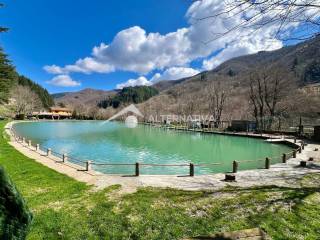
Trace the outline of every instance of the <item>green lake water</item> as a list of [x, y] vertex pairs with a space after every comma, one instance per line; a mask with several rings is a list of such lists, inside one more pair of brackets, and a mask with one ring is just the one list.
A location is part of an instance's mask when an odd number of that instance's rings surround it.
[[[15, 124], [14, 128], [18, 134], [32, 140], [33, 143], [39, 143], [42, 148], [51, 148], [54, 152], [65, 153], [78, 159], [85, 161], [90, 160], [97, 163], [133, 163], [137, 162], [144, 163], [172, 164], [189, 163], [199, 164], [216, 163], [222, 163], [221, 165], [215, 166], [200, 166], [195, 168], [195, 174], [207, 174], [221, 172], [232, 171], [232, 160], [256, 160], [271, 157], [272, 163], [280, 162], [282, 153], [288, 152], [292, 149], [285, 145], [268, 143], [261, 139], [213, 134], [199, 133], [168, 130], [141, 125], [135, 128], [127, 128], [124, 124], [116, 122], [88, 121], [46, 121], [42, 122], [28, 122]], [[171, 174], [184, 175], [189, 173], [189, 167], [166, 167], [144, 166], [140, 169], [140, 174]], [[94, 169], [105, 173], [120, 174], [134, 174], [134, 166], [94, 166]], [[264, 167], [264, 161], [257, 161], [246, 163], [240, 163], [239, 170], [259, 168]]]

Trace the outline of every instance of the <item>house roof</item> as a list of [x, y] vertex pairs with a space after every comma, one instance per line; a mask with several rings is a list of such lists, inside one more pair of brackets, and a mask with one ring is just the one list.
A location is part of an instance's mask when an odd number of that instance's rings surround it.
[[69, 112], [71, 112], [71, 109], [67, 108], [59, 107], [50, 107], [50, 110], [53, 111]]

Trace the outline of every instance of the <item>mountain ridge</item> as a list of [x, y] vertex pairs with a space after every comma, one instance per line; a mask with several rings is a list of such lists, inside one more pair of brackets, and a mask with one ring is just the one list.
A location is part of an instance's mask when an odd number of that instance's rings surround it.
[[[275, 68], [280, 67], [287, 72], [292, 84], [296, 84], [301, 87], [320, 82], [320, 36], [311, 40], [288, 46], [272, 51], [261, 51], [257, 53], [236, 57], [228, 60], [211, 70], [202, 72], [193, 76], [176, 80], [164, 80], [151, 85], [158, 90], [160, 94], [151, 98], [144, 103], [138, 104], [143, 108], [158, 108], [162, 111], [177, 112], [181, 110], [181, 105], [188, 105], [188, 99], [202, 105], [207, 103], [202, 99], [207, 89], [207, 85], [216, 79], [221, 79], [228, 82], [233, 89], [236, 89], [238, 95], [233, 93], [233, 99], [230, 104], [237, 108], [237, 111], [232, 110], [237, 118], [244, 118], [247, 113], [249, 108], [247, 99], [249, 83], [248, 78], [248, 74], [253, 71], [267, 67]], [[116, 94], [117, 90], [112, 90], [108, 91], [92, 89], [84, 89], [78, 92], [64, 94], [66, 95], [61, 98], [55, 98], [56, 104], [59, 100], [68, 103], [89, 104], [93, 107], [102, 98]], [[85, 97], [85, 95], [90, 95], [90, 97]], [[77, 102], [73, 99], [77, 97]], [[239, 101], [234, 99], [240, 99]]]

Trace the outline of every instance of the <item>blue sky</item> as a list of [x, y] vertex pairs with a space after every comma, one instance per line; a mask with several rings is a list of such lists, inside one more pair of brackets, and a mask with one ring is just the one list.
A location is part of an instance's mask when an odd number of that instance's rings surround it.
[[[8, 54], [19, 72], [44, 86], [52, 93], [68, 91], [76, 91], [84, 88], [111, 89], [139, 85], [151, 85], [160, 80], [172, 80], [193, 75], [205, 70], [212, 69], [230, 58], [263, 50], [272, 50], [280, 48], [284, 45], [280, 40], [272, 38], [277, 28], [271, 25], [258, 30], [254, 29], [240, 30], [215, 41], [211, 41], [213, 32], [224, 32], [234, 24], [244, 19], [242, 15], [222, 21], [209, 19], [204, 21], [195, 20], [209, 15], [217, 11], [222, 11], [225, 7], [220, 0], [205, 0], [201, 1], [183, 0], [129, 0], [125, 1], [107, 0], [78, 1], [64, 0], [47, 1], [39, 0], [25, 0], [8, 1], [4, 0], [5, 8], [0, 9], [0, 19], [1, 25], [11, 28], [8, 33], [1, 34], [0, 43]], [[248, 36], [251, 30], [255, 30], [255, 34]]]
[[9, 32], [1, 35], [1, 43], [20, 73], [45, 86], [50, 92], [73, 91], [88, 87], [103, 89], [114, 89], [117, 83], [125, 81], [129, 78], [138, 76], [134, 73], [121, 71], [107, 74], [75, 74], [73, 78], [81, 80], [81, 86], [74, 88], [66, 88], [54, 86], [44, 83], [53, 76], [43, 71], [43, 66], [53, 64], [64, 65], [91, 53], [92, 47], [99, 44], [103, 41], [107, 42], [111, 41], [115, 34], [123, 29], [138, 25], [151, 32], [168, 33], [186, 25], [184, 15], [191, 1], [186, 0], [160, 0], [119, 1], [115, 0], [84, 1], [86, 0], [72, 1], [57, 0], [53, 1], [33, 0], [28, 1], [18, 0], [16, 1], [3, 1], [6, 7], [1, 9], [0, 20], [1, 24], [10, 28]]

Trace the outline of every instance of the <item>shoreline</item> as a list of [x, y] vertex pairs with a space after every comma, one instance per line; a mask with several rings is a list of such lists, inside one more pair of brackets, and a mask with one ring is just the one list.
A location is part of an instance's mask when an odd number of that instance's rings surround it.
[[[243, 170], [236, 173], [236, 182], [228, 182], [224, 181], [224, 173], [219, 173], [207, 175], [197, 175], [192, 177], [188, 176], [164, 175], [142, 175], [138, 176], [118, 175], [109, 175], [91, 170], [87, 172], [82, 170], [80, 166], [69, 162], [63, 163], [61, 158], [51, 155], [49, 159], [43, 151], [37, 152], [33, 149], [29, 148], [26, 143], [24, 145], [15, 141], [11, 133], [10, 129], [17, 122], [13, 122], [6, 123], [5, 130], [10, 137], [10, 141], [8, 143], [21, 153], [37, 162], [58, 172], [66, 175], [76, 180], [93, 186], [98, 189], [102, 189], [112, 185], [120, 184], [122, 187], [121, 192], [126, 193], [134, 192], [140, 187], [150, 187], [173, 188], [184, 190], [215, 190], [223, 188], [227, 186], [246, 187], [271, 185], [286, 186], [292, 186], [294, 179], [300, 179], [305, 175], [311, 173], [320, 173], [320, 155], [319, 151], [314, 151], [315, 148], [320, 149], [320, 144], [309, 142], [301, 153], [297, 153], [297, 157], [288, 159], [286, 163], [279, 163], [271, 165], [269, 169], [265, 169]], [[307, 162], [307, 167], [298, 167], [302, 160]], [[311, 157], [315, 158], [313, 162], [307, 161]], [[292, 140], [284, 139], [292, 144]], [[300, 143], [297, 141], [296, 147]]]

